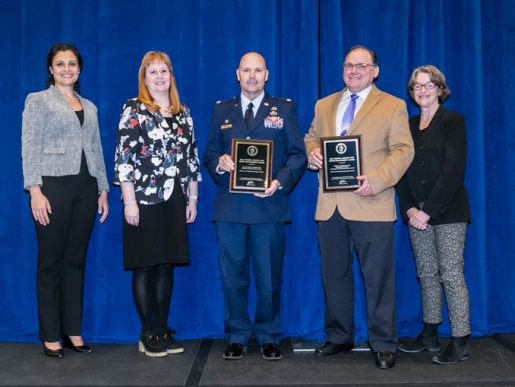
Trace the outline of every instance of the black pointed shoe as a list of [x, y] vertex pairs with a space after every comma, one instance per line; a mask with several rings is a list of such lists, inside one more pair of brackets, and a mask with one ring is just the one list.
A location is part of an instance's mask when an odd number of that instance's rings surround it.
[[231, 343], [225, 350], [223, 356], [224, 359], [229, 360], [237, 360], [242, 358], [243, 357], [243, 353], [247, 352], [247, 346], [243, 346], [242, 344], [235, 343]]
[[271, 360], [273, 361], [282, 359], [282, 354], [280, 348], [277, 344], [273, 343], [265, 343], [261, 348], [262, 357], [266, 360]]
[[44, 354], [47, 356], [55, 358], [62, 358], [64, 355], [64, 350], [61, 348], [56, 350], [48, 349], [44, 343]]
[[420, 333], [416, 338], [409, 343], [399, 345], [399, 350], [408, 353], [418, 353], [427, 350], [430, 352], [438, 352], [441, 348], [441, 342], [439, 336], [429, 337], [425, 338]]
[[380, 369], [389, 369], [394, 367], [396, 362], [396, 354], [391, 352], [385, 351], [383, 352], [378, 352], [377, 351], [375, 360], [376, 362], [376, 366]]
[[91, 348], [87, 345], [85, 345], [77, 346], [74, 345], [69, 337], [70, 336], [66, 336], [62, 335], [63, 346], [64, 348], [71, 349], [75, 352], [83, 354], [86, 354], [91, 353]]
[[438, 364], [447, 365], [453, 364], [457, 363], [462, 360], [467, 360], [469, 357], [471, 352], [469, 347], [466, 344], [462, 346], [458, 346], [457, 342], [451, 341], [445, 350], [445, 351], [433, 357], [432, 361]]

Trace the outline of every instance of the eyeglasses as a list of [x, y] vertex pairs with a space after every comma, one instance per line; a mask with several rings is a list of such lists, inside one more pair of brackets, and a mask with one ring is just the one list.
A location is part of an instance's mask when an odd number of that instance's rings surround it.
[[431, 82], [424, 84], [416, 84], [413, 86], [413, 90], [420, 91], [422, 88], [423, 87], [427, 90], [431, 90], [435, 88], [437, 86], [435, 83]]
[[356, 68], [356, 70], [359, 71], [365, 71], [369, 66], [372, 67], [376, 67], [376, 65], [370, 64], [344, 64], [343, 66], [344, 70], [348, 71], [352, 71], [355, 66]]
[[172, 72], [168, 69], [166, 69], [156, 70], [153, 69], [148, 71], [145, 73], [151, 76], [156, 76], [159, 74], [163, 75], [161, 76], [166, 76], [166, 75], [171, 73]]

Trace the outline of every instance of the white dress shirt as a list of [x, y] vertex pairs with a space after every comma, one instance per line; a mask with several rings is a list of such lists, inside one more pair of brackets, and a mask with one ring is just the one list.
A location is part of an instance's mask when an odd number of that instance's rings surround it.
[[[343, 117], [348, 106], [351, 100], [352, 93], [347, 89], [342, 95], [337, 109], [335, 120], [335, 136], [340, 136], [341, 132], [342, 123]], [[369, 86], [357, 94], [359, 98], [356, 99], [356, 106], [354, 112], [354, 118], [361, 107], [372, 89], [372, 85]]]

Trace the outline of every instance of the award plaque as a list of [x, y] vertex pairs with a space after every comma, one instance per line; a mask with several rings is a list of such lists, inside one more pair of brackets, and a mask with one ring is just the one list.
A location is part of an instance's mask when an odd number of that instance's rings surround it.
[[361, 136], [341, 136], [337, 137], [327, 137], [321, 138], [321, 151], [323, 158], [323, 166], [322, 170], [323, 178], [323, 188], [324, 192], [340, 191], [345, 190], [355, 190], [361, 186], [361, 181], [356, 180], [356, 177], [362, 175], [362, 157]]
[[232, 156], [234, 163], [234, 169], [230, 174], [230, 185], [229, 192], [234, 193], [262, 193], [270, 187], [271, 181], [272, 165], [273, 145], [273, 141], [263, 140], [239, 139], [232, 139]]

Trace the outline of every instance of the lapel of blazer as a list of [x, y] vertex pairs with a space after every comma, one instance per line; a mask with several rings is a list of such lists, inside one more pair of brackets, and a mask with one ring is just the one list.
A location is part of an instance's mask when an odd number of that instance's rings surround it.
[[353, 121], [349, 129], [347, 134], [350, 135], [355, 131], [378, 102], [380, 101], [382, 92], [373, 84], [372, 88], [365, 101], [355, 116]]
[[[445, 110], [441, 104], [440, 106], [435, 114], [432, 119], [429, 125], [426, 129], [422, 130], [421, 137], [421, 139], [418, 145], [421, 145], [431, 134], [434, 130], [435, 127], [437, 127], [442, 119], [444, 111]], [[418, 126], [413, 130], [419, 130]], [[420, 118], [419, 120], [419, 125], [420, 123]]]
[[253, 120], [249, 129], [249, 134], [261, 125], [263, 125], [265, 117], [270, 113], [270, 96], [266, 91], [263, 99]]
[[84, 121], [82, 127], [82, 129], [87, 128], [89, 124], [90, 118], [91, 120], [90, 114], [90, 110], [86, 108], [83, 99], [79, 94], [74, 91], [73, 92], [76, 97], [80, 102], [81, 103], [84, 114]]
[[[52, 93], [53, 97], [56, 98], [64, 115], [66, 114], [67, 124], [71, 125], [75, 131], [82, 132], [80, 122], [75, 112], [59, 89], [58, 89], [53, 85], [51, 85], [48, 90]], [[81, 102], [84, 112], [84, 118], [85, 116], [84, 124], [85, 128], [87, 123], [86, 118], [86, 111], [84, 108], [81, 97], [74, 91], [74, 95], [78, 97]]]
[[247, 136], [247, 130], [245, 122], [243, 116], [241, 105], [241, 101], [240, 94], [236, 99], [234, 103], [229, 112], [229, 117], [238, 129], [242, 132], [245, 137]]
[[337, 110], [340, 101], [343, 93], [344, 93], [345, 89], [335, 95], [333, 100], [328, 109], [327, 114], [327, 124], [321, 129], [326, 132], [324, 134], [323, 132], [321, 137], [332, 137], [337, 136], [336, 131], [336, 122], [335, 122]]

